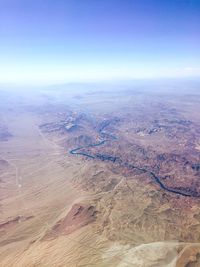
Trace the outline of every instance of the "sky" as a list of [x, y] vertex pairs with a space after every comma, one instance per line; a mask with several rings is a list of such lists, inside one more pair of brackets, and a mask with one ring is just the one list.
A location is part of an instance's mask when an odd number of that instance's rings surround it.
[[33, 84], [73, 82], [83, 81], [140, 79], [178, 77], [200, 77], [200, 0], [195, 0], [0, 0], [0, 83], [28, 83]]

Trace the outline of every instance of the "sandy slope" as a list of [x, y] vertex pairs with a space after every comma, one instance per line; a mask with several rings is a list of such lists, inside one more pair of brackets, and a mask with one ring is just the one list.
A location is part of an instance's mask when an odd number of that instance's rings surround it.
[[[198, 198], [187, 198], [164, 191], [147, 174], [136, 171], [132, 173], [109, 162], [86, 159], [67, 153], [69, 148], [98, 139], [98, 134], [94, 131], [98, 125], [87, 112], [79, 114], [76, 108], [70, 112], [70, 120], [73, 115], [80, 125], [77, 135], [73, 132], [66, 137], [62, 132], [45, 133], [38, 125], [52, 119], [54, 130], [68, 113], [62, 110], [63, 106], [56, 106], [48, 105], [37, 109], [33, 106], [28, 108], [12, 109], [0, 112], [1, 120], [11, 134], [10, 139], [0, 141], [0, 267], [129, 267], [199, 267], [200, 241], [200, 211]], [[101, 148], [93, 148], [92, 152], [105, 153], [115, 153], [126, 160], [130, 158], [142, 162], [137, 156], [145, 152], [145, 148], [152, 148], [161, 151], [169, 149], [173, 150], [177, 143], [181, 150], [187, 140], [178, 139], [174, 141], [158, 131], [148, 137], [148, 130], [152, 127], [151, 116], [159, 113], [155, 110], [146, 114], [147, 122], [140, 120], [140, 114], [142, 109], [140, 95], [138, 105], [134, 102], [137, 107], [134, 111], [139, 117], [138, 122], [134, 119], [129, 121], [132, 104], [129, 97], [125, 98], [124, 106], [128, 109], [121, 108], [122, 116], [118, 105], [112, 105], [114, 100], [111, 93], [110, 98], [106, 95], [106, 102], [94, 95], [90, 95], [83, 99], [82, 107], [89, 103], [100, 122], [104, 119], [105, 112], [108, 118], [119, 116], [122, 122], [115, 129], [120, 138], [120, 143], [110, 144], [102, 152]], [[122, 117], [124, 109], [130, 115]], [[140, 135], [134, 129], [140, 129]], [[134, 154], [126, 155], [126, 151]], [[175, 127], [169, 127], [172, 132]], [[132, 145], [137, 141], [139, 145]], [[143, 102], [145, 110], [147, 105]]]

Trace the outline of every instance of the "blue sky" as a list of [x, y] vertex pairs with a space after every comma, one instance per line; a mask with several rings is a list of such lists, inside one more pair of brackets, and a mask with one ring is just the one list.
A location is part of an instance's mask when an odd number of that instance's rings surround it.
[[200, 77], [200, 0], [91, 0], [0, 0], [0, 82], [19, 83], [49, 83], [75, 81], [103, 80], [156, 78], [167, 77]]

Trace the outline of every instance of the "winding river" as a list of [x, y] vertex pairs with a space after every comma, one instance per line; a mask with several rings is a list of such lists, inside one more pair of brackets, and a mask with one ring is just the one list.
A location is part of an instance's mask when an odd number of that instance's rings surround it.
[[114, 156], [99, 154], [92, 155], [81, 151], [84, 149], [101, 146], [106, 144], [108, 142], [112, 141], [117, 140], [117, 137], [104, 131], [106, 127], [107, 127], [114, 121], [106, 121], [104, 122], [103, 122], [98, 131], [99, 136], [101, 140], [100, 142], [90, 144], [86, 146], [83, 146], [75, 148], [69, 151], [70, 154], [74, 155], [78, 155], [93, 159], [98, 159], [104, 161], [112, 161], [113, 163], [117, 163], [121, 165], [119, 166], [125, 167], [129, 169], [133, 169], [138, 170], [151, 176], [154, 180], [160, 187], [161, 188], [166, 191], [172, 193], [186, 197], [200, 197], [198, 193], [193, 191], [189, 189], [184, 191], [180, 189], [170, 188], [163, 184], [161, 180], [162, 180], [162, 178], [158, 176], [153, 172], [145, 168], [139, 167], [135, 165], [131, 164], [127, 162], [124, 163], [120, 158]]

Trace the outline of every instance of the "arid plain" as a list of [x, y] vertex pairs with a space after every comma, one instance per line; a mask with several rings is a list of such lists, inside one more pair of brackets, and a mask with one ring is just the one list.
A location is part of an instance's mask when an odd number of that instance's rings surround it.
[[172, 81], [160, 83], [152, 82], [121, 85], [95, 84], [84, 85], [75, 84], [36, 89], [7, 89], [2, 86], [0, 93], [0, 267], [7, 267], [49, 267], [53, 266], [70, 267], [200, 267], [200, 101], [199, 82], [182, 82]]

